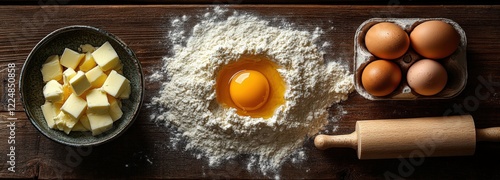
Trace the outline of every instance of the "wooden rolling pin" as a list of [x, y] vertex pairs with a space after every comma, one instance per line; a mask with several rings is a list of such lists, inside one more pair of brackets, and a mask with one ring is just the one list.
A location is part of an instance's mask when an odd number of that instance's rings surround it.
[[345, 135], [319, 135], [315, 137], [314, 143], [317, 148], [322, 150], [335, 147], [349, 147], [357, 150], [358, 159], [410, 158], [422, 156], [456, 156], [471, 155], [475, 152], [476, 141], [487, 141], [500, 142], [500, 127], [487, 128], [483, 129], [475, 129], [473, 118], [469, 115], [463, 115], [462, 116], [434, 117], [399, 119], [369, 120], [356, 121], [356, 125], [355, 132]]

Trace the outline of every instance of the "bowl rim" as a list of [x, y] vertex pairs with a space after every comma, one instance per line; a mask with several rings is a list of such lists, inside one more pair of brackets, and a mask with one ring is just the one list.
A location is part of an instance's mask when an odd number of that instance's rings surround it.
[[[142, 107], [144, 99], [145, 81], [142, 66], [136, 55], [132, 49], [118, 37], [102, 29], [91, 26], [85, 25], [72, 25], [68, 26], [62, 27], [51, 32], [41, 39], [32, 49], [24, 62], [20, 72], [19, 83], [18, 82], [20, 96], [20, 100], [27, 117], [33, 126], [40, 132], [49, 139], [62, 144], [75, 147], [80, 147], [95, 146], [100, 145], [115, 139], [124, 134], [127, 129], [133, 124], [138, 117], [140, 111]], [[55, 38], [60, 34], [71, 31], [76, 31], [78, 30], [89, 30], [94, 31], [103, 35], [109, 37], [118, 43], [122, 47], [124, 48], [128, 55], [130, 55], [135, 64], [138, 66], [138, 70], [140, 90], [138, 103], [132, 108], [137, 108], [133, 114], [132, 119], [118, 132], [108, 138], [99, 139], [99, 140], [88, 143], [75, 143], [61, 140], [50, 135], [45, 132], [35, 120], [34, 116], [31, 111], [26, 111], [27, 104], [24, 99], [25, 99], [25, 95], [23, 92], [23, 83], [26, 76], [26, 69], [28, 65], [33, 59], [34, 54], [39, 50], [41, 46], [49, 42]]]

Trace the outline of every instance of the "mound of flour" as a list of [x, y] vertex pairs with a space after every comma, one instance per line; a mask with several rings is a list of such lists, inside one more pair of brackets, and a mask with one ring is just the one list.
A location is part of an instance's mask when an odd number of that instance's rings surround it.
[[[295, 30], [288, 26], [274, 27], [267, 21], [255, 16], [234, 12], [230, 15], [223, 16], [227, 11], [216, 7], [213, 12], [207, 12], [188, 34], [183, 22], [190, 18], [185, 16], [173, 20], [168, 38], [174, 44], [173, 55], [164, 58], [164, 65], [161, 70], [152, 75], [152, 79], [165, 79], [158, 96], [154, 97], [152, 104], [165, 109], [153, 117], [155, 121], [164, 123], [178, 133], [171, 138], [172, 143], [177, 143], [181, 139], [187, 143], [185, 149], [209, 160], [209, 165], [216, 166], [240, 155], [250, 156], [248, 167], [250, 171], [258, 171], [265, 174], [277, 171], [286, 159], [295, 153], [304, 157], [303, 153], [297, 153], [307, 138], [316, 134], [327, 122], [328, 115], [327, 108], [333, 104], [347, 99], [349, 93], [353, 91], [353, 80], [352, 75], [345, 66], [334, 61], [325, 60], [317, 42], [322, 32], [319, 28], [313, 32]], [[281, 67], [277, 70], [286, 81], [285, 104], [279, 107], [271, 118], [267, 119], [246, 117], [238, 115], [235, 109], [223, 107], [216, 101], [215, 82], [216, 76], [221, 67], [248, 55], [265, 55]]]

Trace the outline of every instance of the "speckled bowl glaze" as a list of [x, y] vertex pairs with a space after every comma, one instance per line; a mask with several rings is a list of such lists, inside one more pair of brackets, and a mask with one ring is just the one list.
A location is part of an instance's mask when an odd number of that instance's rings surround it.
[[[36, 45], [28, 56], [22, 68], [19, 83], [22, 104], [29, 119], [34, 126], [44, 135], [50, 139], [63, 144], [73, 146], [93, 146], [102, 144], [116, 138], [125, 132], [131, 126], [138, 115], [143, 102], [144, 90], [144, 79], [141, 65], [133, 51], [123, 42], [117, 37], [103, 30], [94, 27], [86, 26], [77, 25], [60, 28], [54, 31], [46, 36]], [[65, 48], [70, 48], [76, 51], [81, 44], [90, 44], [94, 46], [99, 46], [107, 41], [110, 43], [116, 51], [123, 64], [123, 72], [125, 77], [131, 81], [131, 93], [130, 98], [122, 101], [122, 105], [123, 116], [113, 124], [113, 128], [97, 136], [92, 136], [90, 132], [72, 132], [68, 134], [58, 130], [50, 129], [45, 120], [40, 106], [44, 104], [45, 100], [42, 92], [44, 85], [42, 78], [41, 70], [42, 65], [49, 56], [57, 54], [61, 55]]]

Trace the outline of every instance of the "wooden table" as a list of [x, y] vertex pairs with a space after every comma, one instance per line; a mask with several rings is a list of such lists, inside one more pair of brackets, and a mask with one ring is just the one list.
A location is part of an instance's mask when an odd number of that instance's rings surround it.
[[[193, 16], [204, 12], [209, 5], [170, 5], [62, 6], [40, 7], [42, 6], [0, 6], [0, 73], [2, 81], [0, 115], [0, 176], [4, 178], [126, 178], [267, 178], [257, 173], [249, 173], [242, 162], [236, 161], [211, 169], [205, 160], [200, 160], [183, 151], [168, 148], [168, 131], [150, 120], [151, 109], [143, 108], [135, 124], [123, 135], [117, 139], [101, 146], [89, 148], [72, 148], [54, 142], [39, 133], [31, 124], [24, 113], [19, 98], [16, 93], [15, 128], [15, 173], [8, 172], [9, 135], [10, 137], [7, 88], [8, 74], [6, 70], [8, 63], [15, 63], [17, 79], [24, 61], [33, 46], [48, 33], [63, 26], [78, 24], [100, 27], [118, 36], [134, 50], [141, 62], [146, 76], [159, 69], [162, 57], [170, 55], [167, 37], [168, 25], [173, 18], [185, 15]], [[419, 17], [441, 17], [454, 19], [467, 33], [468, 81], [466, 88], [458, 97], [447, 100], [403, 101], [368, 101], [354, 91], [348, 100], [332, 107], [331, 111], [337, 114], [339, 107], [348, 112], [336, 123], [340, 127], [332, 134], [343, 134], [353, 132], [356, 119], [365, 119], [421, 117], [428, 116], [441, 116], [450, 111], [454, 114], [469, 113], [473, 115], [477, 127], [487, 127], [500, 126], [500, 75], [499, 71], [500, 61], [500, 6], [463, 6], [459, 5], [431, 6], [361, 6], [277, 5], [233, 5], [226, 8], [255, 14], [265, 19], [279, 17], [295, 23], [298, 29], [311, 30], [318, 26], [324, 29], [335, 28], [325, 33], [325, 39], [333, 43], [333, 47], [327, 57], [339, 57], [352, 66], [353, 48], [353, 37], [356, 29], [365, 20], [374, 17], [398, 17], [402, 18]], [[404, 159], [372, 160], [357, 160], [354, 150], [346, 149], [317, 150], [310, 139], [305, 145], [307, 160], [301, 164], [285, 163], [281, 172], [281, 178], [332, 178], [345, 179], [399, 177], [414, 179], [476, 178], [500, 179], [500, 143], [478, 143], [475, 156]], [[160, 90], [160, 83], [147, 81], [145, 104]], [[485, 99], [477, 95], [489, 95]], [[486, 80], [486, 84], [478, 79]]]

